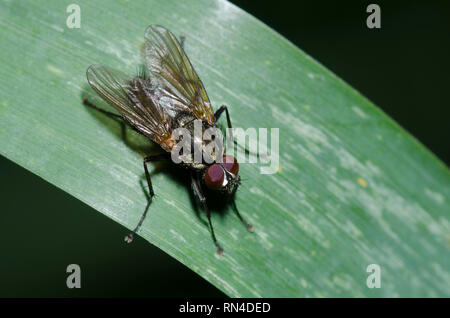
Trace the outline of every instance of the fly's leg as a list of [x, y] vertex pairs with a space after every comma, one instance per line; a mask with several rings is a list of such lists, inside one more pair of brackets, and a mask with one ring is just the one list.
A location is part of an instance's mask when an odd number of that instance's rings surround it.
[[[215, 121], [217, 122], [224, 111], [225, 111], [226, 115], [227, 125], [228, 123], [228, 128], [232, 128], [231, 121], [228, 109], [226, 105], [222, 105], [214, 114]], [[232, 134], [231, 137], [232, 139]]]
[[198, 181], [198, 177], [194, 172], [192, 175], [192, 186], [194, 194], [200, 201], [202, 204], [207, 216], [211, 233], [212, 235], [213, 241], [217, 248], [217, 254], [222, 255], [224, 251], [217, 241], [215, 234], [214, 229], [212, 225], [210, 212], [206, 204], [206, 199], [201, 190], [201, 189], [200, 185]]
[[[134, 237], [134, 236], [141, 226], [145, 218], [150, 204], [154, 195], [154, 193], [151, 181], [150, 175], [148, 171], [147, 164], [149, 162], [153, 162], [158, 161], [167, 160], [168, 158], [167, 154], [160, 154], [158, 155], [149, 156], [144, 158], [143, 162], [145, 173], [146, 178], [149, 190], [149, 199], [147, 203], [146, 207], [136, 227], [130, 234], [125, 237], [125, 241], [128, 243], [131, 243]], [[123, 119], [120, 115], [110, 112], [98, 107], [92, 103], [86, 98], [83, 99], [83, 104], [90, 107], [115, 119], [119, 119], [122, 126], [122, 133], [125, 138], [125, 123]]]
[[240, 220], [246, 227], [249, 232], [254, 232], [254, 230], [253, 226], [246, 221], [241, 215], [238, 209], [234, 198], [232, 198], [232, 202], [233, 208], [235, 212]]
[[140, 228], [147, 214], [149, 206], [154, 196], [154, 193], [151, 181], [150, 175], [148, 171], [147, 164], [149, 162], [153, 162], [158, 161], [167, 160], [168, 158], [167, 154], [158, 154], [160, 155], [156, 155], [145, 157], [143, 160], [143, 164], [146, 178], [149, 190], [149, 198], [145, 209], [136, 227], [131, 233], [126, 236], [124, 240], [128, 243], [131, 243], [136, 233]]
[[[119, 122], [121, 126], [121, 129], [122, 137], [125, 141], [127, 140], [126, 133], [126, 125], [127, 123], [121, 115], [111, 112], [105, 110], [95, 105], [86, 98], [83, 99], [83, 104], [104, 114]], [[134, 126], [130, 125], [129, 126], [130, 128], [139, 133], [140, 133]]]
[[255, 153], [249, 150], [243, 146], [239, 144], [233, 139], [232, 130], [232, 126], [230, 117], [228, 109], [226, 105], [222, 105], [214, 114], [215, 121], [217, 122], [224, 111], [226, 115], [227, 123], [229, 129], [230, 139], [231, 140], [239, 147], [247, 153], [254, 156], [259, 157], [263, 157], [267, 159], [267, 156], [264, 154]]
[[[126, 141], [126, 124], [122, 116], [105, 110], [95, 105], [86, 98], [83, 99], [83, 104], [112, 118], [120, 123], [121, 127], [122, 138]], [[135, 128], [131, 126], [132, 129], [136, 130]]]
[[94, 109], [111, 117], [118, 119], [123, 120], [122, 116], [119, 115], [114, 113], [110, 112], [98, 107], [92, 103], [86, 98], [83, 99], [83, 104]]

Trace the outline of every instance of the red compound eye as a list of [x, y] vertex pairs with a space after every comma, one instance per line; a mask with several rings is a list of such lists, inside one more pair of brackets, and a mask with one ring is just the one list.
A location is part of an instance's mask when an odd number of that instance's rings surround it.
[[234, 175], [237, 175], [239, 170], [239, 165], [237, 161], [233, 156], [227, 155], [228, 156], [224, 156], [222, 160], [223, 162], [223, 166], [226, 170]]
[[207, 186], [213, 189], [217, 189], [221, 187], [222, 187], [224, 180], [224, 172], [220, 165], [218, 164], [212, 164], [207, 170], [204, 177], [205, 182]]

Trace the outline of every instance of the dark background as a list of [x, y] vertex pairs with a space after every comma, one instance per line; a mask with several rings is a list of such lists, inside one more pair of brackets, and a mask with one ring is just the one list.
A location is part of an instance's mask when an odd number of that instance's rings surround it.
[[[450, 164], [450, 110], [448, 106], [449, 36], [450, 6], [444, 2], [416, 1], [376, 1], [381, 7], [381, 30], [371, 30], [366, 27], [368, 1], [326, 2], [320, 1], [300, 2], [260, 1], [231, 1], [273, 28], [346, 81], [375, 103], [446, 163]], [[127, 230], [74, 198], [2, 157], [0, 161], [1, 182], [0, 187], [2, 211], [0, 221], [2, 231], [0, 241], [0, 297], [29, 296], [45, 297], [90, 296], [110, 297], [155, 296], [223, 296], [223, 294], [200, 277], [142, 239], [136, 239], [132, 245], [126, 245], [122, 239]], [[82, 270], [82, 289], [69, 291], [65, 286], [67, 264], [78, 263]]]

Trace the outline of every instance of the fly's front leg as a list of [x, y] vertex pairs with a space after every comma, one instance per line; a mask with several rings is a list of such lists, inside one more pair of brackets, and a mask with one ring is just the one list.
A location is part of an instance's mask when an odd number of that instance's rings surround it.
[[240, 221], [244, 224], [249, 232], [254, 232], [254, 227], [245, 220], [240, 213], [237, 207], [234, 197], [233, 196], [232, 201], [233, 208]]
[[224, 111], [225, 111], [227, 121], [228, 129], [229, 127], [229, 132], [230, 140], [234, 142], [237, 146], [244, 150], [245, 152], [258, 157], [262, 157], [266, 158], [267, 156], [264, 154], [255, 153], [249, 150], [235, 141], [232, 134], [232, 126], [230, 117], [228, 109], [226, 105], [222, 105], [214, 114], [215, 121], [217, 122]]
[[[227, 122], [228, 128], [232, 128], [230, 117], [228, 109], [226, 105], [222, 105], [214, 114], [215, 121], [217, 122], [224, 111], [225, 111], [226, 115]], [[231, 131], [230, 129], [230, 134], [231, 140], [233, 139], [232, 136]]]
[[217, 241], [214, 230], [211, 220], [211, 215], [206, 203], [206, 199], [201, 190], [201, 187], [199, 182], [198, 177], [195, 173], [192, 173], [192, 188], [195, 196], [199, 199], [203, 206], [203, 208], [206, 212], [209, 225], [213, 240], [213, 241], [217, 248], [217, 254], [222, 255], [224, 251]]
[[160, 155], [156, 155], [145, 157], [143, 160], [143, 164], [146, 178], [149, 190], [149, 198], [145, 209], [135, 229], [129, 234], [124, 238], [127, 243], [131, 243], [136, 233], [140, 228], [146, 216], [148, 209], [153, 197], [154, 197], [154, 193], [151, 181], [150, 175], [148, 171], [147, 164], [149, 162], [154, 162], [158, 161], [167, 160], [169, 155], [165, 154], [158, 154]]

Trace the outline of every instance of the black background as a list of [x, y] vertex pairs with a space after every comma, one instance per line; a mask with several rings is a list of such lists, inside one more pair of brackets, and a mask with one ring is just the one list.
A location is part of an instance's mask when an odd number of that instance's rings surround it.
[[[449, 5], [444, 2], [416, 1], [378, 1], [382, 11], [380, 30], [370, 30], [365, 26], [367, 1], [328, 2], [320, 1], [300, 2], [260, 1], [231, 1], [273, 28], [361, 92], [398, 122], [446, 163], [450, 164], [450, 149], [448, 141], [450, 134], [450, 113], [448, 100], [449, 42]], [[74, 198], [4, 158], [0, 158], [2, 212], [0, 218], [3, 237], [0, 241], [0, 296], [6, 297], [23, 296], [52, 297], [83, 296], [130, 296], [224, 296], [221, 292], [197, 275], [142, 239], [136, 239], [132, 245], [126, 245], [122, 239], [127, 230]], [[82, 288], [78, 290], [66, 289], [66, 266], [72, 263], [80, 264], [82, 271]]]

